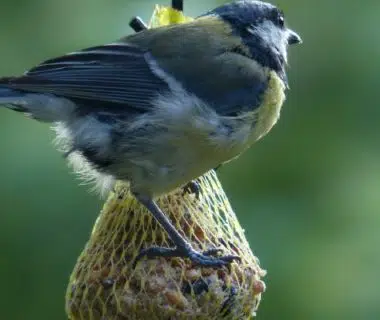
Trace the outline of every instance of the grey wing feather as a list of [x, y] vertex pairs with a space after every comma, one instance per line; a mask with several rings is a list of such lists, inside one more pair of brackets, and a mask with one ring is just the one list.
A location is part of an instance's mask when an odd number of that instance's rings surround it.
[[[181, 68], [181, 66], [191, 64], [188, 58], [178, 57], [175, 59], [165, 57], [160, 59], [160, 66], [176, 78], [187, 91], [191, 92], [203, 100], [210, 106], [214, 108], [217, 113], [224, 116], [235, 116], [243, 112], [254, 110], [260, 106], [263, 94], [267, 87], [268, 80], [263, 68], [250, 59], [242, 55], [227, 51], [217, 56], [204, 56], [198, 59], [195, 58], [191, 61], [198, 67], [193, 67]], [[175, 72], [180, 69], [182, 72]]]
[[168, 86], [166, 82], [155, 76], [145, 58], [146, 51], [133, 45], [122, 43], [116, 43], [103, 46], [93, 47], [57, 58], [49, 60], [30, 70], [20, 77], [7, 79], [6, 83], [1, 83], [11, 88], [33, 92], [49, 93], [68, 98], [98, 101], [127, 105], [138, 110], [145, 111], [151, 107], [151, 100], [161, 92], [168, 90]]

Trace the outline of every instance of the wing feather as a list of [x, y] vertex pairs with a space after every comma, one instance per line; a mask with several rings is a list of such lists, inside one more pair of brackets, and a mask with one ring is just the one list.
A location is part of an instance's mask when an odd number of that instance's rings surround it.
[[128, 43], [115, 43], [107, 45], [93, 47], [52, 59], [46, 61], [25, 73], [22, 77], [7, 79], [6, 85], [11, 88], [33, 92], [50, 93], [68, 98], [101, 101], [125, 105], [143, 111], [151, 108], [151, 100], [161, 92], [168, 90], [168, 86], [166, 82], [155, 75], [152, 71], [146, 59], [146, 51]]

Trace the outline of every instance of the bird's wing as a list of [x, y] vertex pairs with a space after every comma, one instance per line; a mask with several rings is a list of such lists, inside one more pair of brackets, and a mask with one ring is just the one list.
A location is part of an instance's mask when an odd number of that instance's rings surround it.
[[141, 49], [137, 46], [120, 42], [86, 49], [46, 61], [30, 70], [20, 77], [7, 79], [5, 85], [11, 88], [33, 92], [49, 93], [68, 98], [126, 105], [139, 111], [143, 112], [152, 107], [151, 101], [159, 93], [169, 89], [166, 82], [156, 76], [151, 70], [145, 58], [146, 50]]
[[[188, 58], [180, 59], [178, 57], [174, 63], [164, 58], [159, 60], [163, 69], [168, 71], [175, 79], [179, 81], [184, 88], [204, 101], [207, 105], [211, 107], [219, 114], [223, 116], [236, 116], [242, 113], [255, 110], [260, 107], [263, 99], [263, 95], [268, 86], [268, 75], [262, 67], [249, 58], [233, 52], [227, 51], [212, 57], [203, 56], [190, 62]], [[196, 67], [184, 69], [180, 66], [186, 64], [195, 65]], [[173, 66], [177, 63], [177, 67]]]
[[165, 72], [175, 79], [189, 92], [199, 97], [220, 114], [226, 116], [235, 115], [241, 112], [252, 110], [260, 106], [263, 93], [267, 87], [268, 78], [263, 67], [251, 59], [249, 50], [243, 43], [241, 38], [235, 35], [232, 29], [220, 19], [212, 17], [196, 20], [189, 23], [154, 29], [125, 38], [125, 40], [147, 49]]
[[29, 71], [21, 77], [0, 80], [0, 84], [16, 89], [34, 92], [50, 93], [69, 98], [84, 101], [86, 106], [105, 103], [105, 107], [113, 103], [142, 113], [152, 109], [151, 101], [161, 92], [165, 93], [170, 89], [167, 81], [154, 73], [151, 68], [151, 58], [159, 68], [176, 80], [190, 93], [197, 96], [222, 115], [229, 116], [260, 107], [262, 93], [265, 91], [267, 83], [262, 74], [262, 68], [243, 53], [245, 49], [240, 38], [233, 35], [231, 28], [216, 18], [199, 20], [194, 22], [147, 30], [125, 38], [113, 44], [89, 48], [47, 61]]

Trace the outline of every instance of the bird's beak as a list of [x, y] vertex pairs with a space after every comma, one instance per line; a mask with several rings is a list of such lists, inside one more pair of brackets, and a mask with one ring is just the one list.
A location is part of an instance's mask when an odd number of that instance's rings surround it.
[[302, 40], [300, 36], [295, 32], [289, 29], [288, 32], [288, 43], [289, 45], [298, 44], [302, 43]]

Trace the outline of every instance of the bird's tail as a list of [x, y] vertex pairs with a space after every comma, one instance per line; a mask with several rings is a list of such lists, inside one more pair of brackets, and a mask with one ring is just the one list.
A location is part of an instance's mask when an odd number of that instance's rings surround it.
[[0, 106], [3, 106], [18, 112], [26, 112], [27, 110], [26, 106], [27, 102], [25, 98], [26, 97], [26, 93], [13, 89], [8, 88], [3, 86], [0, 83]]
[[75, 108], [75, 104], [69, 100], [49, 94], [34, 92], [29, 92], [12, 88], [7, 85], [7, 79], [5, 78], [0, 79], [0, 110], [2, 106], [18, 112], [22, 112], [35, 119], [44, 122], [50, 122], [65, 121], [71, 116], [73, 111]]

